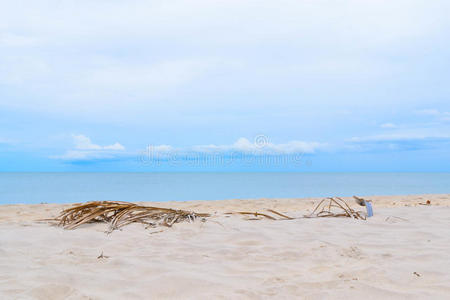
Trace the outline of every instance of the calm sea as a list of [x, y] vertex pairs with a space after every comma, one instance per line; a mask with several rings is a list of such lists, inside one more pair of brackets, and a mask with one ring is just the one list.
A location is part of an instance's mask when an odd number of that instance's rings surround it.
[[238, 198], [263, 198], [346, 196], [357, 195], [388, 195], [438, 193], [450, 193], [450, 173], [0, 173], [0, 204], [17, 203], [58, 203], [79, 202], [99, 200], [144, 201], [155, 201], [212, 200]]

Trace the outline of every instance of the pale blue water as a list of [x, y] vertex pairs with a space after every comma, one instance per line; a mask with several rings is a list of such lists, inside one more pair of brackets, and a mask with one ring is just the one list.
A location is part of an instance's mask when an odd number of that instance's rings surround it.
[[312, 197], [366, 195], [388, 195], [438, 193], [450, 193], [450, 173], [0, 173], [0, 204], [17, 203], [38, 203], [45, 202], [50, 203], [79, 202], [99, 200], [142, 201], [197, 200], [214, 200], [235, 198]]

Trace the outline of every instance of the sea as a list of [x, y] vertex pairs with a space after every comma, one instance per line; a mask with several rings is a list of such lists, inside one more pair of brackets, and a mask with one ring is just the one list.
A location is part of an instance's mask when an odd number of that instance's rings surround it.
[[27, 204], [48, 203], [76, 203], [90, 201], [106, 200], [135, 202], [140, 201], [173, 201], [270, 198], [300, 198], [309, 197], [391, 195], [424, 194], [433, 193], [446, 194], [450, 193], [450, 173], [0, 173], [0, 204], [8, 204], [21, 203]]

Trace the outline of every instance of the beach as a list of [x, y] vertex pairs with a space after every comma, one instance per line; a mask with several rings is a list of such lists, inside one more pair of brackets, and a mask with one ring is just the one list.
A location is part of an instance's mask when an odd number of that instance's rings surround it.
[[[179, 209], [212, 214], [208, 219], [176, 224], [172, 227], [145, 228], [143, 224], [131, 224], [106, 235], [106, 223], [86, 224], [74, 230], [66, 230], [41, 220], [56, 217], [60, 211], [72, 204], [16, 204], [0, 206], [0, 299], [7, 299], [261, 299], [267, 298], [294, 299], [448, 299], [450, 295], [450, 194], [399, 196], [370, 196], [375, 215], [365, 221], [346, 218], [304, 218], [319, 202], [321, 198], [299, 199], [265, 199], [169, 202], [140, 202], [139, 204]], [[254, 220], [248, 216], [225, 213], [243, 211], [264, 213], [269, 208], [295, 218], [291, 220]], [[344, 198], [354, 209], [365, 210], [349, 198]]]

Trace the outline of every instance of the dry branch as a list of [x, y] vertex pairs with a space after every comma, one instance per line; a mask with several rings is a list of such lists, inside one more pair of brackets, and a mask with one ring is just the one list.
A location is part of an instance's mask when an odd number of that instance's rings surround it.
[[271, 209], [267, 209], [268, 212], [270, 212], [275, 215], [282, 217], [282, 219], [278, 218], [275, 217], [268, 214], [256, 212], [244, 212], [246, 211], [233, 212], [225, 213], [228, 214], [237, 214], [254, 216], [256, 218], [261, 216], [262, 217], [272, 220], [290, 220], [294, 219], [288, 216]]
[[337, 197], [333, 198], [327, 198], [322, 200], [316, 207], [310, 215], [306, 215], [305, 218], [328, 217], [348, 217], [356, 219], [366, 220], [366, 216], [364, 212], [358, 211], [353, 210], [342, 198]]

